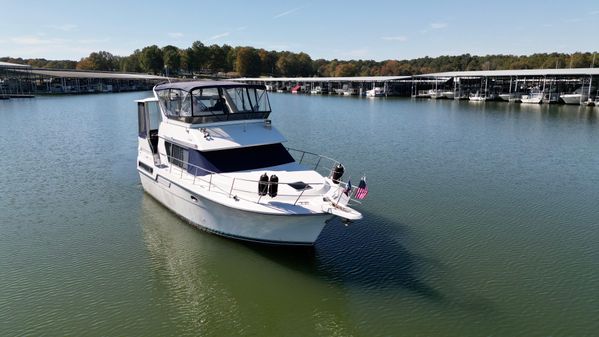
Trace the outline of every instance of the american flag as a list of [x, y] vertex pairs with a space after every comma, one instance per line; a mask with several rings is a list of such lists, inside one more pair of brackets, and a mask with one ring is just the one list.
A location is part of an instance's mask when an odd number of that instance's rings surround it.
[[364, 177], [362, 177], [360, 181], [354, 197], [359, 200], [363, 199], [367, 196], [368, 192], [368, 189], [366, 183], [366, 178]]

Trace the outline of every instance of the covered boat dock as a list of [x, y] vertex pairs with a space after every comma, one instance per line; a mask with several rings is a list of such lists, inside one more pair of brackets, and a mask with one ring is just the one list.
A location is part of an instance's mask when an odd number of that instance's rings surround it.
[[233, 80], [242, 82], [266, 85], [268, 90], [283, 92], [289, 92], [293, 87], [299, 92], [309, 93], [316, 87], [327, 88], [321, 93], [338, 94], [349, 91], [353, 95], [363, 95], [366, 91], [378, 87], [383, 88], [386, 96], [397, 96], [431, 98], [439, 98], [441, 93], [450, 93], [454, 99], [467, 99], [471, 94], [480, 93], [492, 99], [497, 99], [511, 95], [519, 95], [535, 89], [546, 94], [548, 102], [557, 102], [560, 94], [570, 93], [577, 89], [587, 90], [590, 97], [598, 97], [599, 68], [569, 68], [567, 69], [531, 69], [509, 70], [463, 71], [434, 73], [409, 76], [379, 76], [357, 77], [295, 77], [277, 78], [271, 77], [249, 78], [238, 78]]
[[76, 94], [149, 90], [156, 84], [165, 80], [165, 77], [145, 74], [71, 70], [58, 70], [33, 68], [27, 65], [0, 62], [0, 97], [28, 97], [39, 94]]

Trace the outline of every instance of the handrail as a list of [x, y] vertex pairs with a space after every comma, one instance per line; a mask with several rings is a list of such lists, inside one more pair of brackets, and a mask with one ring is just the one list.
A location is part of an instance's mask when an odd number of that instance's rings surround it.
[[300, 161], [297, 163], [302, 164], [306, 154], [317, 157], [318, 159], [315, 164], [313, 170], [317, 171], [318, 172], [319, 167], [322, 160], [323, 159], [327, 160], [332, 163], [331, 167], [328, 171], [327, 176], [331, 177], [334, 169], [337, 164], [340, 164], [340, 162], [333, 158], [307, 151], [297, 149], [289, 147], [286, 147], [287, 150], [301, 153]]
[[[208, 185], [208, 192], [217, 189], [230, 198], [234, 196], [233, 191], [250, 192], [243, 189], [236, 189], [235, 186], [236, 181], [242, 181], [254, 183], [259, 183], [259, 180], [239, 177], [233, 177], [223, 173], [216, 172], [171, 156], [164, 153], [158, 153], [162, 156], [164, 156], [168, 159], [169, 165], [169, 172], [171, 172], [174, 165], [180, 170], [180, 177], [183, 178], [183, 171], [185, 171], [189, 174], [193, 174], [192, 184], [196, 186], [196, 180], [200, 180]], [[213, 176], [216, 175], [231, 180], [231, 186], [226, 190], [213, 182]], [[306, 151], [291, 149], [293, 151], [303, 152], [303, 154], [315, 155], [319, 157], [315, 170], [317, 169], [318, 165], [323, 158], [334, 162], [333, 167], [330, 172], [333, 170], [335, 165], [339, 163], [339, 162], [331, 158]], [[357, 188], [356, 186], [353, 186], [349, 194], [350, 198], [348, 205], [351, 203], [357, 203], [361, 204], [361, 202], [352, 198]], [[295, 206], [303, 196], [307, 188], [303, 188], [293, 203]], [[303, 182], [307, 185], [313, 186], [324, 185], [326, 183], [317, 182]], [[347, 183], [340, 180], [337, 188], [347, 189]], [[211, 177], [207, 180], [198, 175], [198, 171], [204, 172]], [[297, 182], [279, 182], [276, 184], [283, 185], [290, 185]], [[287, 195], [279, 194], [282, 196], [295, 197], [297, 194], [291, 194]], [[194, 173], [190, 173], [187, 167], [191, 167]], [[260, 199], [251, 202], [259, 203]], [[265, 182], [270, 186], [271, 182]]]

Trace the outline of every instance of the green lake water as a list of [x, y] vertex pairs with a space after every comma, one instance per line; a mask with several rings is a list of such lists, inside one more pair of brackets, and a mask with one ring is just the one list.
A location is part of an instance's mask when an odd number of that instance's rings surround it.
[[143, 192], [136, 169], [137, 132], [135, 99], [149, 96], [149, 92], [7, 100], [0, 103], [0, 336], [6, 336], [426, 336], [596, 336], [599, 327], [599, 109], [574, 106], [415, 100], [394, 98], [375, 99], [271, 94], [272, 122], [289, 139], [288, 146], [332, 156], [343, 162], [354, 185], [365, 172], [371, 193], [359, 209], [366, 217], [347, 226], [337, 220], [327, 226], [312, 251], [250, 245], [208, 234], [191, 227]]

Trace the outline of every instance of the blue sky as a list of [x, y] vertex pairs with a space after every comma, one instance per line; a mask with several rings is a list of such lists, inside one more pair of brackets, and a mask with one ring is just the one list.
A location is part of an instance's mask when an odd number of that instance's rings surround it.
[[545, 1], [508, 0], [488, 2], [482, 1], [349, 1], [238, 1], [234, 0], [190, 1], [181, 0], [157, 1], [71, 1], [63, 0], [41, 1], [22, 1], [0, 0], [0, 56], [78, 60], [94, 51], [104, 50], [117, 55], [129, 55], [135, 49], [154, 44], [162, 47], [169, 44], [185, 48], [198, 39], [205, 44], [223, 44], [308, 53], [314, 59], [410, 59], [427, 56], [470, 54], [478, 55], [503, 54], [527, 55], [538, 52], [554, 52], [599, 51], [599, 0], [560, 1], [556, 3]]

